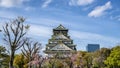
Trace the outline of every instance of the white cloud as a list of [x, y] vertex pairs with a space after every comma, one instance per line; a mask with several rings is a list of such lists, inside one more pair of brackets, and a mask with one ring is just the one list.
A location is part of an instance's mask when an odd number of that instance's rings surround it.
[[[88, 29], [93, 28], [88, 25], [87, 26], [80, 24], [76, 23], [78, 24], [74, 23], [74, 24], [70, 22], [66, 21], [62, 21], [46, 18], [37, 17], [33, 16], [35, 17], [31, 16], [33, 17], [27, 19], [27, 21], [31, 21], [27, 23], [30, 24], [32, 21], [32, 24], [30, 28], [30, 31], [27, 31], [30, 33], [27, 33], [31, 36], [30, 37], [36, 38], [34, 39], [40, 40], [40, 41], [43, 45], [44, 41], [46, 45], [47, 42], [49, 38], [50, 40], [50, 38], [52, 34], [52, 29], [57, 26], [60, 24], [58, 23], [61, 23], [67, 27], [68, 28], [73, 29], [77, 29], [79, 26], [79, 28], [84, 27], [84, 28], [87, 27]], [[73, 34], [70, 35], [74, 41], [78, 40], [76, 41], [78, 42], [74, 42], [79, 48], [77, 49], [84, 48], [85, 48], [86, 44], [89, 43], [94, 43], [92, 42], [97, 43], [101, 43], [99, 44], [103, 43], [102, 47], [103, 46], [109, 46], [109, 44], [111, 44], [110, 46], [114, 44], [112, 43], [118, 43], [116, 42], [120, 40], [118, 39], [112, 38], [97, 34], [85, 32], [81, 32], [77, 31], [78, 32], [72, 32], [71, 30], [69, 31]], [[15, 16], [18, 16], [18, 14], [14, 12], [0, 11], [0, 17], [2, 14], [3, 18], [4, 16], [10, 18], [12, 17], [14, 20]], [[75, 26], [77, 25], [78, 27]], [[42, 43], [41, 41], [42, 38]], [[28, 15], [27, 17], [29, 17]]]
[[114, 18], [118, 21], [120, 21], [120, 15], [119, 15]]
[[120, 15], [116, 15], [118, 16], [110, 16], [111, 21], [112, 20], [115, 20], [120, 21]]
[[30, 36], [39, 37], [48, 38], [52, 33], [51, 34], [52, 30], [51, 31], [50, 27], [40, 25], [36, 25], [30, 24], [30, 29], [28, 33]]
[[88, 15], [90, 17], [97, 17], [102, 16], [105, 12], [107, 10], [112, 8], [111, 2], [109, 0], [105, 5], [96, 7], [95, 9], [91, 11]]
[[[111, 37], [108, 37], [103, 35], [87, 32], [83, 32], [74, 30], [70, 30], [69, 35], [70, 33], [71, 38], [73, 39], [75, 44], [77, 44], [78, 49], [77, 47], [77, 49], [81, 50], [85, 50], [86, 45], [91, 43], [92, 44], [100, 44], [101, 47], [114, 47], [118, 42], [119, 44], [120, 39]], [[53, 27], [51, 27], [40, 25], [31, 24], [30, 31], [29, 29], [28, 36], [31, 36], [29, 37], [34, 38], [38, 40], [41, 40], [41, 43], [45, 45], [47, 42], [47, 40], [51, 38], [52, 32]]]
[[53, 1], [51, 0], [47, 0], [43, 3], [42, 8], [44, 8], [48, 7], [48, 5]]
[[0, 6], [3, 7], [9, 8], [12, 7], [18, 7], [18, 6], [23, 4], [23, 2], [28, 1], [30, 0], [0, 0]]
[[[99, 40], [103, 40], [113, 42], [111, 41], [115, 42], [120, 41], [120, 40], [114, 38], [108, 37], [98, 34], [87, 32], [74, 31], [72, 29], [71, 33], [73, 37], [74, 36], [76, 38], [84, 39], [93, 40], [97, 40], [95, 41]], [[77, 34], [77, 35], [76, 36], [76, 34]]]
[[[110, 47], [113, 47], [120, 42], [120, 39], [117, 38], [114, 38], [114, 37], [108, 37], [108, 36], [100, 35], [100, 34], [90, 33], [90, 32], [80, 32], [80, 31], [74, 31], [74, 30], [72, 30], [70, 31], [70, 36], [72, 36], [73, 38], [75, 38], [75, 39], [79, 39], [79, 41], [76, 42], [80, 42], [79, 45], [83, 45], [85, 47], [87, 44], [91, 43], [91, 44], [100, 44], [101, 45], [101, 47], [109, 47], [110, 46]], [[81, 42], [80, 41], [81, 41]]]
[[82, 6], [90, 4], [94, 2], [94, 0], [70, 0], [69, 5], [72, 6]]
[[30, 6], [27, 7], [23, 10], [30, 11], [35, 10], [35, 8], [33, 7], [28, 7]]
[[[0, 10], [0, 17], [6, 19], [16, 18], [14, 17], [18, 15], [14, 12], [9, 11], [9, 12], [5, 10]], [[4, 21], [5, 21], [5, 20], [4, 19]]]

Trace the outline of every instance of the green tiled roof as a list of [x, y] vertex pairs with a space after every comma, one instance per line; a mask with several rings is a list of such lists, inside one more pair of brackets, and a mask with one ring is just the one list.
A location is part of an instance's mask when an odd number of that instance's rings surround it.
[[57, 39], [67, 39], [68, 41], [68, 38], [62, 34], [61, 33], [56, 36], [54, 37]]
[[60, 24], [57, 28], [54, 29], [58, 30], [67, 30], [64, 26]]
[[65, 45], [66, 44], [60, 43], [62, 44], [59, 44], [53, 47], [51, 50], [73, 50]]
[[75, 50], [76, 52], [76, 45], [73, 44], [73, 41], [68, 34], [68, 29], [64, 27], [64, 26], [60, 24], [59, 26], [53, 29], [53, 36], [52, 34], [51, 39], [48, 40], [48, 44], [46, 44], [46, 50], [44, 52], [48, 54], [56, 53], [57, 52], [61, 52], [74, 51]]

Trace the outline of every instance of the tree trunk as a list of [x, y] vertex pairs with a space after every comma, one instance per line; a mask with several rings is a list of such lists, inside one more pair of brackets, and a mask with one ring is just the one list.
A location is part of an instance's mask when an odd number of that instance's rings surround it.
[[31, 55], [29, 58], [30, 65], [29, 63], [29, 68], [32, 68], [31, 62], [32, 60]]
[[39, 68], [41, 68], [42, 63], [39, 63]]
[[71, 60], [69, 67], [69, 68], [73, 68], [73, 64]]
[[16, 52], [12, 51], [11, 52], [10, 60], [9, 67], [10, 68], [14, 68], [13, 64], [14, 60], [14, 53]]
[[53, 68], [55, 67], [53, 62], [52, 67]]

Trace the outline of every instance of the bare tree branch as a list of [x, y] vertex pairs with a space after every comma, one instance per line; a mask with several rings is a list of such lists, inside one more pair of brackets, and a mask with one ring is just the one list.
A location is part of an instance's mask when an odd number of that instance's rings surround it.
[[34, 56], [39, 53], [41, 46], [38, 42], [34, 42], [29, 39], [28, 38], [24, 46], [23, 47], [22, 52], [25, 57], [29, 59], [29, 68], [31, 68], [31, 63], [34, 59], [35, 57]]
[[8, 44], [10, 48], [9, 52], [10, 50], [10, 68], [13, 68], [13, 64], [15, 51], [19, 49], [24, 45], [26, 40], [25, 37], [26, 34], [28, 29], [30, 29], [28, 28], [30, 27], [26, 28], [26, 24], [25, 26], [23, 22], [26, 20], [22, 17], [18, 17], [18, 18], [5, 24], [3, 27], [3, 31], [2, 31], [4, 35], [4, 36], [3, 40], [7, 43], [5, 44]]

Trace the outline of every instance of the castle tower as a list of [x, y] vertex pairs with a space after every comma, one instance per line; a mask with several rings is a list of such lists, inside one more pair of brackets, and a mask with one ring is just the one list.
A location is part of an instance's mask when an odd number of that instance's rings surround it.
[[52, 34], [51, 39], [48, 40], [48, 44], [46, 44], [46, 48], [44, 52], [47, 54], [48, 54], [49, 57], [52, 57], [52, 55], [59, 53], [63, 55], [64, 55], [64, 57], [69, 55], [71, 52], [76, 51], [76, 45], [73, 44], [73, 41], [68, 34], [68, 29], [67, 29], [63, 26], [60, 24], [58, 27], [53, 29], [53, 36]]

